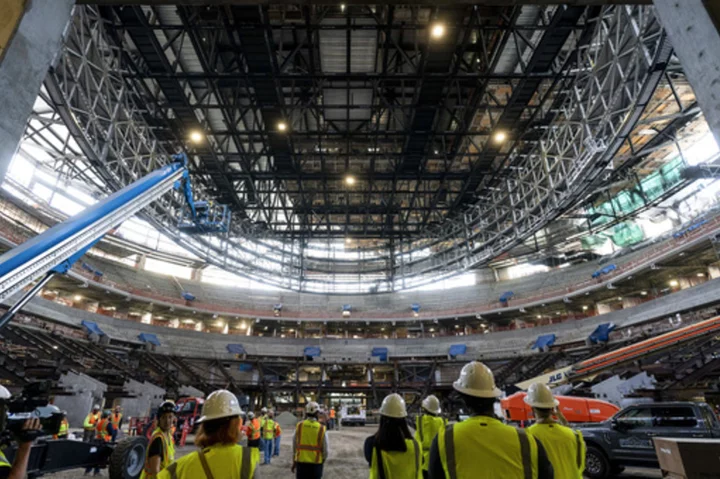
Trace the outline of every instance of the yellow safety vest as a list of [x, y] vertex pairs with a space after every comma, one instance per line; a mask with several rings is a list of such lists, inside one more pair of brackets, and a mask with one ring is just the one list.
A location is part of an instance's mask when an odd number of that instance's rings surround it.
[[111, 416], [111, 420], [113, 425], [117, 430], [118, 428], [123, 416], [121, 413], [113, 413]]
[[574, 431], [570, 428], [556, 423], [537, 423], [527, 429], [528, 433], [538, 440], [543, 446], [553, 467], [556, 477], [571, 479], [582, 479], [585, 466], [585, 444], [580, 431]]
[[[421, 455], [420, 446], [414, 439], [405, 439], [407, 448], [406, 452], [392, 451], [380, 451], [385, 479], [422, 479]], [[377, 457], [377, 448], [373, 448], [372, 462], [370, 470], [369, 479], [378, 479], [381, 477]]]
[[276, 424], [274, 420], [267, 418], [263, 422], [262, 427], [262, 431], [263, 439], [270, 440], [274, 438], [275, 424]]
[[448, 426], [444, 431], [438, 434], [438, 445], [440, 458], [447, 479], [494, 479], [499, 478], [538, 479], [538, 451], [535, 439], [524, 431], [503, 424], [500, 420], [486, 416], [475, 416], [453, 425]]
[[67, 420], [68, 419], [63, 419], [61, 423], [60, 427], [58, 431], [58, 436], [68, 435], [69, 428], [69, 424]]
[[295, 441], [295, 462], [304, 463], [319, 464], [323, 463], [323, 447], [326, 428], [317, 421], [307, 420], [301, 422], [296, 426]]
[[100, 414], [95, 414], [89, 413], [86, 417], [83, 426], [85, 430], [92, 430], [94, 429], [97, 422], [100, 418]]
[[171, 464], [157, 475], [157, 479], [195, 479], [209, 477], [205, 472], [205, 465], [214, 478], [233, 479], [253, 479], [260, 457], [258, 448], [244, 448], [235, 444], [217, 444], [196, 452], [192, 453]]
[[161, 439], [162, 448], [161, 471], [169, 466], [175, 460], [175, 453], [174, 442], [169, 433], [165, 433], [159, 428], [155, 428], [148, 444], [148, 448], [146, 452], [145, 464], [141, 474], [140, 479], [148, 479], [157, 477], [157, 475], [151, 472], [147, 468], [149, 465], [149, 456], [150, 446], [157, 438]]
[[422, 468], [425, 472], [429, 470], [429, 452], [433, 441], [439, 432], [445, 428], [446, 422], [443, 418], [429, 415], [416, 416], [415, 440], [421, 445], [423, 459]]
[[2, 451], [0, 451], [0, 467], [12, 467], [10, 463], [8, 462], [6, 457]]

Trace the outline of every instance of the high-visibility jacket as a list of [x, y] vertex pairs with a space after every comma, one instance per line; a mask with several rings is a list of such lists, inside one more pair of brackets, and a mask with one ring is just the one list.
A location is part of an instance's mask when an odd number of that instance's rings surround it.
[[330, 419], [335, 419], [336, 415], [336, 411], [335, 410], [331, 408], [329, 412], [329, 415]]
[[108, 419], [102, 419], [97, 422], [96, 429], [96, 439], [100, 439], [108, 443], [111, 439], [111, 435], [108, 433], [107, 428], [109, 421]]
[[270, 440], [274, 439], [275, 429], [275, 421], [267, 417], [262, 424], [262, 437], [266, 440]]
[[320, 464], [324, 462], [323, 451], [324, 438], [326, 430], [326, 427], [317, 421], [307, 420], [301, 422], [296, 426], [295, 439], [295, 462], [303, 463]]
[[157, 438], [161, 439], [162, 449], [162, 454], [160, 466], [161, 471], [169, 466], [175, 459], [175, 451], [174, 442], [171, 435], [168, 433], [164, 433], [160, 428], [156, 428], [151, 436], [146, 453], [145, 464], [140, 479], [149, 479], [158, 477], [156, 474], [148, 470], [149, 464], [149, 457], [150, 447]]
[[275, 422], [275, 437], [280, 437], [282, 433], [282, 431], [278, 422]]
[[113, 426], [118, 430], [123, 417], [122, 413], [114, 413], [111, 415], [111, 419]]
[[54, 439], [58, 439], [60, 435], [61, 436], [67, 436], [69, 431], [69, 424], [66, 418], [64, 418], [61, 422], [60, 426], [56, 435], [52, 435]]
[[235, 444], [217, 444], [202, 450], [189, 454], [174, 462], [158, 474], [158, 479], [195, 479], [208, 477], [204, 469], [201, 457], [203, 457], [212, 476], [216, 478], [231, 479], [253, 479], [260, 457], [258, 448], [244, 448]]
[[[419, 443], [413, 439], [405, 439], [407, 449], [405, 452], [395, 451], [380, 451], [384, 474], [385, 479], [422, 479], [421, 452]], [[378, 479], [381, 477], [377, 455], [378, 449], [374, 447], [372, 458], [369, 479]]]
[[0, 467], [12, 467], [12, 466], [7, 460], [6, 456], [0, 450]]
[[574, 431], [570, 428], [556, 423], [537, 423], [527, 428], [527, 432], [541, 443], [553, 467], [555, 477], [571, 479], [582, 479], [585, 466], [585, 444], [580, 431]]
[[425, 472], [429, 470], [429, 452], [433, 441], [439, 432], [443, 431], [446, 425], [446, 420], [440, 417], [429, 415], [416, 416], [415, 439], [420, 445], [422, 450], [422, 468]]
[[441, 462], [447, 478], [458, 479], [491, 479], [502, 478], [537, 479], [539, 470], [538, 459], [538, 448], [535, 439], [525, 431], [504, 424], [498, 419], [486, 416], [475, 416], [453, 425], [449, 426], [438, 434], [438, 446]]
[[96, 424], [100, 418], [100, 413], [94, 414], [92, 412], [87, 415], [85, 420], [83, 426], [85, 430], [92, 430], [95, 428]]
[[254, 418], [250, 421], [249, 428], [250, 435], [249, 438], [251, 440], [256, 440], [260, 438], [261, 430], [260, 422], [258, 418]]

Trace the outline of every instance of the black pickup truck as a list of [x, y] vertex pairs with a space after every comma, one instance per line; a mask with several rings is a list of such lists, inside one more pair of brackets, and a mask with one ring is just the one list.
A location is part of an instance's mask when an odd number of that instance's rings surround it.
[[687, 402], [674, 402], [672, 403], [655, 403], [634, 405], [621, 410], [611, 419], [602, 423], [582, 425], [577, 428], [581, 431], [587, 444], [586, 467], [585, 475], [591, 479], [605, 479], [621, 472], [625, 466], [658, 468], [658, 462], [653, 443], [653, 437], [696, 438], [720, 438], [720, 422], [708, 404]]

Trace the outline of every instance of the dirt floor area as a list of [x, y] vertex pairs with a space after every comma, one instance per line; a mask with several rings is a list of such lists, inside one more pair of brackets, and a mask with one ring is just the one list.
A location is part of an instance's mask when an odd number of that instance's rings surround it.
[[[376, 426], [344, 428], [338, 431], [330, 431], [328, 436], [330, 452], [330, 456], [325, 466], [324, 479], [366, 479], [368, 475], [368, 467], [363, 455], [362, 450], [365, 438], [376, 431]], [[266, 466], [260, 466], [258, 477], [262, 479], [289, 479], [293, 477], [290, 471], [291, 461], [291, 435], [287, 434], [282, 437], [280, 456], [272, 458], [271, 464]], [[661, 478], [661, 474], [657, 470], [635, 469], [629, 469], [620, 477], [624, 479]], [[43, 477], [54, 479], [71, 479], [82, 477], [82, 471], [60, 473]], [[193, 451], [195, 447], [187, 446], [178, 449], [176, 454], [178, 458]], [[103, 471], [103, 475], [107, 478], [107, 471]]]

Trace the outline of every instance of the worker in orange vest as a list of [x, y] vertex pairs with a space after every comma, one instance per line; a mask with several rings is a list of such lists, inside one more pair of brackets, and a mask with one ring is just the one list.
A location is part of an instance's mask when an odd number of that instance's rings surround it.
[[100, 405], [94, 405], [91, 412], [87, 415], [85, 420], [83, 424], [84, 431], [83, 440], [85, 442], [90, 442], [93, 438], [95, 434], [95, 428], [96, 424], [100, 418]]
[[329, 423], [328, 428], [329, 430], [333, 430], [335, 429], [335, 425], [336, 413], [335, 409], [331, 406], [329, 410]]
[[[96, 434], [95, 437], [96, 441], [109, 442], [111, 441], [114, 429], [110, 418], [111, 414], [110, 410], [105, 410], [96, 424], [95, 429]], [[100, 476], [100, 467], [87, 467], [84, 474], [87, 475], [94, 469], [94, 476]]]
[[276, 420], [275, 422], [275, 433], [273, 449], [273, 456], [279, 456], [280, 448], [281, 437], [282, 431], [278, 422]]
[[249, 428], [248, 447], [260, 448], [261, 428], [260, 419], [256, 418], [253, 412], [249, 412], [248, 415], [249, 422], [248, 427]]
[[123, 415], [121, 412], [121, 405], [116, 405], [113, 413], [111, 416], [111, 420], [114, 430], [112, 437], [112, 441], [115, 443], [118, 432], [121, 428], [122, 425]]

